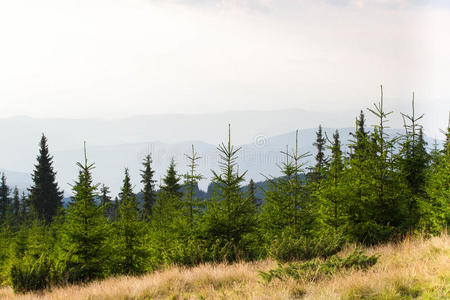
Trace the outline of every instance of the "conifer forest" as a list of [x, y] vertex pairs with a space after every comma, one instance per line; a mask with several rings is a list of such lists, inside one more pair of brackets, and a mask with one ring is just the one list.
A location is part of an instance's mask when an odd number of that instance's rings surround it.
[[[0, 285], [11, 286], [16, 294], [93, 281], [120, 275], [139, 275], [153, 272], [172, 265], [193, 267], [205, 263], [229, 263], [261, 260], [269, 257], [284, 263], [329, 257], [339, 252], [346, 244], [375, 245], [402, 240], [405, 236], [416, 233], [432, 236], [446, 231], [450, 222], [450, 127], [443, 129], [441, 138], [432, 145], [425, 143], [421, 114], [416, 113], [413, 99], [411, 112], [393, 112], [385, 110], [382, 88], [379, 100], [368, 109], [363, 109], [356, 118], [354, 131], [350, 137], [343, 137], [337, 129], [331, 137], [324, 133], [318, 119], [314, 153], [300, 153], [301, 135], [280, 151], [284, 160], [279, 166], [282, 176], [265, 175], [264, 185], [256, 184], [237, 163], [241, 148], [233, 143], [233, 124], [228, 125], [228, 134], [216, 148], [221, 166], [207, 174], [200, 174], [197, 168], [202, 159], [193, 146], [186, 154], [184, 164], [188, 166], [188, 172], [180, 174], [175, 160], [168, 165], [161, 183], [157, 183], [151, 152], [143, 156], [139, 178], [132, 178], [128, 169], [123, 169], [123, 183], [117, 197], [111, 196], [110, 187], [98, 182], [92, 173], [96, 166], [89, 158], [89, 142], [84, 144], [84, 158], [77, 163], [78, 177], [73, 179], [70, 201], [63, 201], [64, 195], [56, 180], [52, 154], [52, 142], [43, 134], [36, 148], [37, 158], [31, 175], [33, 184], [24, 193], [8, 183], [8, 179], [3, 173], [0, 184]], [[389, 121], [393, 114], [401, 114], [404, 124], [403, 135], [388, 135]], [[198, 181], [206, 178], [211, 181], [214, 192], [206, 197], [199, 195]], [[368, 114], [378, 121], [367, 125]], [[142, 184], [142, 190], [134, 189], [137, 182]], [[270, 279], [273, 274], [265, 274]]]

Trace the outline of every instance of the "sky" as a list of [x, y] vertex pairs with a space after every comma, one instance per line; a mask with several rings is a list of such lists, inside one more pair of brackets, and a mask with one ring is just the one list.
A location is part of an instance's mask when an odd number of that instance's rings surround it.
[[450, 6], [447, 1], [405, 0], [228, 0], [198, 0], [176, 1], [150, 0], [84, 0], [72, 1], [50, 0], [0, 1], [0, 117], [23, 115], [35, 117], [82, 118], [114, 118], [161, 113], [206, 113], [219, 111], [301, 109], [316, 111], [338, 111], [366, 107], [379, 99], [379, 85], [384, 85], [386, 107], [396, 110], [409, 110], [409, 101], [414, 90], [418, 109], [426, 114], [424, 121], [432, 136], [446, 126], [450, 104]]

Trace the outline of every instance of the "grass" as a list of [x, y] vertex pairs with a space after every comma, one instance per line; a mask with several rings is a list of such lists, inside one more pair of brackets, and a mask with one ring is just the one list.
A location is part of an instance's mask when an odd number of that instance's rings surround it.
[[[428, 239], [421, 238], [409, 238], [399, 243], [395, 243], [364, 249], [367, 255], [378, 254], [379, 258], [377, 264], [367, 270], [344, 270], [318, 281], [276, 280], [266, 283], [259, 275], [260, 271], [266, 272], [277, 267], [277, 263], [271, 259], [252, 263], [220, 264], [216, 265], [206, 264], [191, 268], [174, 267], [139, 277], [119, 277], [91, 283], [84, 286], [71, 286], [63, 288], [57, 288], [37, 294], [15, 295], [10, 288], [0, 288], [0, 299], [88, 299], [92, 300], [115, 299], [450, 299], [450, 238], [448, 234]], [[351, 253], [353, 247], [348, 247], [338, 254], [343, 257]]]

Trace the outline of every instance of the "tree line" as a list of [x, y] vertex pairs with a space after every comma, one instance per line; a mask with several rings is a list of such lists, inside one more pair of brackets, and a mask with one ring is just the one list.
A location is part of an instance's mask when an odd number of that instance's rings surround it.
[[428, 146], [424, 139], [423, 128], [420, 122], [422, 115], [415, 115], [413, 98], [411, 114], [402, 114], [404, 122], [404, 134], [390, 137], [387, 131], [390, 112], [385, 112], [382, 92], [380, 101], [368, 110], [379, 121], [368, 131], [364, 111], [357, 117], [348, 150], [344, 151], [338, 130], [329, 138], [319, 125], [316, 135], [314, 163], [306, 167], [309, 153], [299, 153], [299, 138], [297, 133], [294, 147], [283, 150], [283, 161], [279, 166], [282, 176], [267, 177], [262, 199], [257, 198], [257, 187], [252, 179], [246, 189], [242, 189], [247, 172], [240, 170], [237, 161], [240, 149], [232, 144], [230, 128], [227, 141], [217, 147], [220, 161], [219, 169], [212, 171], [213, 194], [205, 199], [198, 196], [198, 182], [207, 175], [198, 173], [197, 168], [201, 158], [194, 148], [186, 156], [188, 171], [184, 174], [178, 173], [173, 159], [157, 191], [151, 154], [143, 158], [140, 180], [143, 187], [141, 191], [134, 191], [129, 172], [125, 168], [123, 183], [118, 197], [111, 199], [109, 187], [96, 183], [91, 174], [96, 165], [89, 161], [86, 154], [82, 162], [77, 163], [79, 174], [72, 186], [72, 198], [64, 208], [63, 194], [56, 181], [52, 157], [49, 152], [47, 138], [42, 134], [36, 166], [32, 175], [33, 185], [20, 195], [17, 187], [11, 192], [4, 174], [0, 181], [0, 281], [11, 286], [18, 292], [43, 289], [56, 285], [86, 282], [119, 274], [134, 275], [154, 270], [167, 265], [194, 265], [206, 262], [229, 262], [260, 259], [269, 256], [281, 261], [299, 260], [330, 255], [337, 252], [348, 242], [375, 244], [402, 237], [409, 233], [422, 232], [435, 235], [447, 229], [450, 220], [450, 125], [444, 133], [445, 139], [443, 145]]

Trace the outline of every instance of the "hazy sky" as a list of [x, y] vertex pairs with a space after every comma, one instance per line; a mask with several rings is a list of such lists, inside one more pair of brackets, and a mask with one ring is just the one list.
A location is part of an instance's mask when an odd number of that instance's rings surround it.
[[343, 110], [355, 107], [365, 108], [378, 97], [379, 84], [383, 82], [388, 107], [399, 108], [407, 104], [414, 89], [419, 108], [428, 114], [428, 126], [445, 127], [450, 105], [450, 9], [447, 1], [391, 0], [249, 0], [245, 1], [193, 0], [188, 1], [138, 0], [84, 0], [72, 1], [50, 0], [12, 0], [0, 2], [0, 117], [23, 115], [39, 117], [122, 117], [131, 115], [173, 112], [185, 113], [236, 110], [267, 110], [293, 108], [312, 110]]

